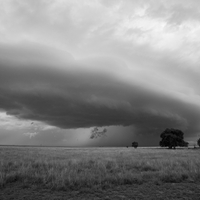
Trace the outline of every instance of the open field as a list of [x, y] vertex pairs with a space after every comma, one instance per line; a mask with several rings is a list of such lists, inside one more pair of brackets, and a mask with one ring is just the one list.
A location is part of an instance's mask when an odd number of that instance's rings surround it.
[[[123, 193], [126, 189], [135, 188], [145, 188], [147, 192], [149, 187], [161, 191], [169, 187], [180, 187], [182, 192], [187, 190], [192, 184], [194, 188], [198, 188], [190, 194], [197, 195], [196, 191], [200, 191], [200, 150], [188, 149], [177, 149], [177, 150], [141, 148], [136, 149], [132, 148], [72, 148], [50, 147], [12, 147], [0, 146], [0, 189], [6, 193], [8, 188], [19, 187], [24, 190], [33, 190], [36, 188], [57, 192], [70, 192], [75, 194], [78, 191], [84, 191], [84, 193], [94, 193], [98, 191], [107, 191], [118, 188], [117, 190], [119, 193], [119, 188], [125, 188], [120, 192]], [[190, 199], [195, 199], [194, 195]], [[173, 199], [171, 196], [169, 199]], [[198, 194], [198, 199], [200, 194]]]

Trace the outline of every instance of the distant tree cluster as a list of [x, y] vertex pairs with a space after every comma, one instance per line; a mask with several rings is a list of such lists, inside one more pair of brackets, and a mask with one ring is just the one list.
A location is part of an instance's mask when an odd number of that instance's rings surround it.
[[172, 129], [167, 128], [166, 130], [162, 132], [160, 136], [163, 139], [160, 142], [160, 146], [163, 147], [169, 147], [169, 149], [175, 148], [174, 149], [178, 146], [183, 147], [187, 147], [189, 143], [184, 141], [184, 136], [183, 138], [184, 133], [180, 130], [171, 128]]

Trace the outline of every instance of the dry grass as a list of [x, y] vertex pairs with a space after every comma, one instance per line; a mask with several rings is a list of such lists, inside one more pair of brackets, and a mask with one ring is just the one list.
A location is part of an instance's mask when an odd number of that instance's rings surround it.
[[113, 185], [140, 184], [150, 182], [154, 184], [160, 184], [163, 182], [199, 182], [200, 178], [200, 150], [184, 149], [171, 150], [165, 149], [144, 149], [140, 148], [136, 149], [132, 148], [65, 148], [43, 147], [2, 147], [0, 149], [0, 186], [2, 187], [9, 183], [16, 182], [20, 182], [24, 184], [24, 187], [28, 187], [31, 184], [38, 184], [48, 188], [59, 190], [79, 189], [83, 187], [94, 188], [105, 188]]

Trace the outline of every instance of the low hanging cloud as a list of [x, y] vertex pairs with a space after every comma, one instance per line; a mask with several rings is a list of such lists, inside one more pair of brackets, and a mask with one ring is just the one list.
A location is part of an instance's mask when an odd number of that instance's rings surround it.
[[96, 127], [95, 127], [91, 130], [91, 134], [90, 139], [94, 139], [104, 136], [106, 136], [107, 129], [105, 127], [102, 131], [98, 131], [100, 130]]
[[31, 140], [31, 138], [36, 136], [38, 133], [36, 132], [27, 132], [25, 133], [24, 134], [24, 135], [29, 137]]
[[116, 125], [128, 126], [133, 125], [144, 132], [163, 129], [167, 127], [180, 127], [193, 133], [199, 131], [200, 107], [198, 95], [187, 96], [184, 92], [180, 92], [165, 85], [170, 79], [173, 84], [174, 78], [166, 76], [162, 80], [158, 77], [159, 73], [162, 78], [165, 75], [163, 71], [151, 75], [139, 72], [135, 69], [129, 69], [124, 61], [113, 57], [92, 57], [79, 60], [73, 59], [73, 56], [62, 57], [59, 52], [50, 51], [44, 48], [40, 52], [39, 48], [30, 48], [28, 45], [23, 47], [23, 54], [19, 49], [8, 46], [0, 49], [0, 109], [7, 112], [8, 115], [12, 115], [20, 119], [24, 119], [35, 120], [64, 129], [90, 127], [98, 127]]

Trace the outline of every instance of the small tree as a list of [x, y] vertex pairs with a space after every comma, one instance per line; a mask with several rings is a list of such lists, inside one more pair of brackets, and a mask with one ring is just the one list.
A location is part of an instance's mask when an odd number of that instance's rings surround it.
[[180, 130], [171, 128], [172, 129], [168, 129], [168, 128], [163, 132], [162, 132], [160, 136], [163, 139], [160, 142], [160, 146], [163, 147], [169, 147], [169, 149], [175, 148], [174, 149], [178, 146], [185, 147], [187, 147], [189, 143], [184, 141], [184, 136], [183, 138], [184, 133]]
[[138, 146], [138, 142], [132, 142], [132, 147], [137, 148]]
[[200, 137], [197, 141], [198, 146], [200, 147]]

